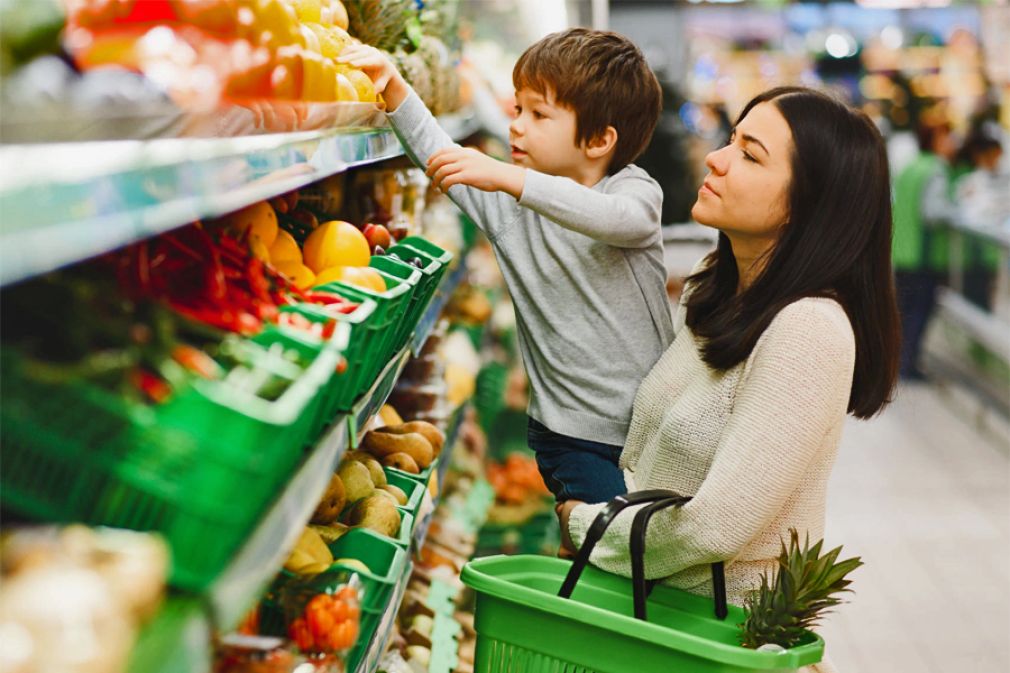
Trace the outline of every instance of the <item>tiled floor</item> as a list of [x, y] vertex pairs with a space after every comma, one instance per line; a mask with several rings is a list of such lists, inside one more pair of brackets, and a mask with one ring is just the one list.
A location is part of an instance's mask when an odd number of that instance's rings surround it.
[[854, 595], [821, 628], [830, 658], [841, 673], [1010, 673], [1010, 441], [1005, 424], [991, 420], [983, 430], [976, 424], [970, 401], [927, 385], [900, 388], [895, 402], [881, 417], [865, 422], [849, 420], [830, 485], [827, 519], [827, 545], [844, 545], [843, 556], [861, 555], [866, 565], [853, 574]]

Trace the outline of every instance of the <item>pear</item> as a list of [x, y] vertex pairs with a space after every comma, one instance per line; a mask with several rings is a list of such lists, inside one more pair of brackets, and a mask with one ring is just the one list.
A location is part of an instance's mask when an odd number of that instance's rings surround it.
[[393, 500], [385, 495], [373, 495], [356, 502], [348, 514], [346, 522], [351, 526], [367, 528], [387, 537], [395, 537], [400, 528], [401, 516]]
[[398, 505], [403, 506], [407, 505], [408, 497], [404, 491], [395, 485], [389, 484], [380, 487], [377, 491], [391, 494], [395, 499]]
[[347, 502], [353, 503], [373, 495], [375, 486], [369, 469], [362, 463], [355, 461], [344, 461], [338, 470], [338, 474], [344, 486]]
[[388, 480], [381, 464], [374, 458], [368, 457], [370, 458], [362, 462], [367, 467], [374, 485], [376, 488], [380, 488], [388, 484]]

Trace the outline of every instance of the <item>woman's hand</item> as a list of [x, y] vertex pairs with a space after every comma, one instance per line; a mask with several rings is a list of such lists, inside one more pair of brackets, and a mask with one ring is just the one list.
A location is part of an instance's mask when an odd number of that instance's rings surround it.
[[496, 160], [474, 149], [454, 146], [444, 148], [436, 152], [429, 158], [426, 173], [431, 178], [433, 187], [444, 192], [456, 184], [464, 184], [486, 192], [500, 191], [508, 193], [518, 200], [521, 196], [525, 180], [525, 169]]
[[585, 503], [577, 500], [570, 500], [556, 504], [555, 511], [558, 516], [561, 530], [561, 546], [574, 554], [577, 550], [569, 534], [568, 524], [571, 512], [574, 508]]
[[350, 65], [363, 71], [373, 82], [376, 92], [382, 95], [388, 112], [394, 112], [407, 96], [410, 90], [409, 86], [393, 64], [384, 54], [374, 47], [363, 44], [352, 44], [344, 49], [337, 58], [338, 62]]

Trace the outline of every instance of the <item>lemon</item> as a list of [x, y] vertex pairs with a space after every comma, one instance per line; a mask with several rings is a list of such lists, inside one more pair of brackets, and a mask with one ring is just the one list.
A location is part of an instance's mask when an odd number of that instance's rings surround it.
[[336, 95], [336, 100], [343, 102], [358, 102], [359, 98], [357, 90], [347, 76], [340, 73], [335, 73]]
[[316, 276], [315, 286], [336, 282], [341, 282], [378, 293], [385, 292], [387, 288], [384, 280], [379, 272], [369, 267], [341, 266], [325, 269]]
[[[353, 86], [356, 92], [356, 97], [358, 101], [372, 103], [376, 102], [377, 98], [375, 88], [373, 82], [363, 71], [347, 66], [338, 66], [340, 74], [344, 76]], [[338, 77], [338, 100], [344, 100], [344, 97], [340, 95], [340, 81]]]
[[269, 248], [258, 238], [251, 238], [249, 242], [251, 252], [253, 256], [264, 262], [268, 263], [271, 261], [270, 258]]
[[366, 266], [370, 258], [370, 250], [367, 240], [359, 229], [349, 223], [340, 221], [329, 221], [322, 224], [309, 235], [305, 242], [303, 253], [305, 264], [316, 273], [332, 267], [347, 266]]
[[300, 265], [303, 260], [301, 250], [297, 243], [291, 234], [284, 230], [280, 230], [274, 243], [269, 249], [270, 259], [272, 263], [276, 265], [283, 262], [296, 262]]
[[336, 99], [336, 76], [330, 71], [334, 67], [330, 61], [317, 54], [306, 52], [303, 56], [303, 76], [302, 99], [308, 101], [329, 102]]
[[272, 246], [278, 235], [278, 226], [276, 213], [267, 201], [261, 201], [226, 216], [222, 219], [222, 223], [240, 237], [246, 237], [251, 246], [257, 240], [266, 248]]
[[345, 30], [349, 29], [349, 20], [347, 11], [341, 0], [330, 0], [329, 7], [329, 14], [328, 18], [329, 22]]
[[304, 290], [313, 287], [316, 283], [316, 277], [312, 270], [297, 261], [285, 261], [276, 263], [274, 265], [277, 271], [286, 277], [299, 289]]
[[334, 26], [327, 26], [317, 23], [305, 23], [303, 25], [308, 27], [315, 35], [319, 42], [320, 48], [320, 52], [325, 58], [333, 59], [337, 57], [350, 42], [350, 36], [341, 28]]
[[314, 31], [313, 31], [305, 24], [300, 24], [299, 29], [305, 44], [306, 49], [311, 52], [317, 54], [321, 54], [322, 48], [319, 39]]
[[304, 22], [310, 22], [319, 23], [322, 19], [322, 0], [293, 0], [293, 5], [299, 21]]

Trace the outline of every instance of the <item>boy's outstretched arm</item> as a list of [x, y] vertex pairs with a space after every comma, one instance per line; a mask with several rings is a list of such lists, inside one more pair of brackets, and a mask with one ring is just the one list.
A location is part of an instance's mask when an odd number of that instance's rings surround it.
[[633, 167], [611, 181], [601, 190], [584, 186], [569, 178], [545, 174], [531, 169], [525, 172], [523, 189], [518, 203], [535, 211], [566, 228], [607, 244], [624, 248], [638, 248], [650, 246], [661, 236], [662, 189], [644, 170]]
[[[351, 45], [342, 52], [338, 60], [360, 69], [372, 79], [377, 92], [382, 94], [392, 127], [405, 147], [408, 155], [415, 164], [423, 168], [430, 167], [434, 156], [465, 157], [472, 153], [490, 161], [495, 161], [474, 150], [466, 150], [455, 143], [441, 127], [388, 58], [375, 48], [367, 45]], [[449, 197], [481, 227], [490, 238], [494, 238], [502, 228], [511, 224], [518, 215], [517, 197], [523, 191], [521, 182], [515, 191], [502, 189], [484, 189], [469, 182], [462, 182], [457, 178], [451, 189], [446, 187]], [[459, 172], [455, 163], [450, 166], [454, 174]], [[500, 162], [494, 162], [508, 168], [516, 168]]]

